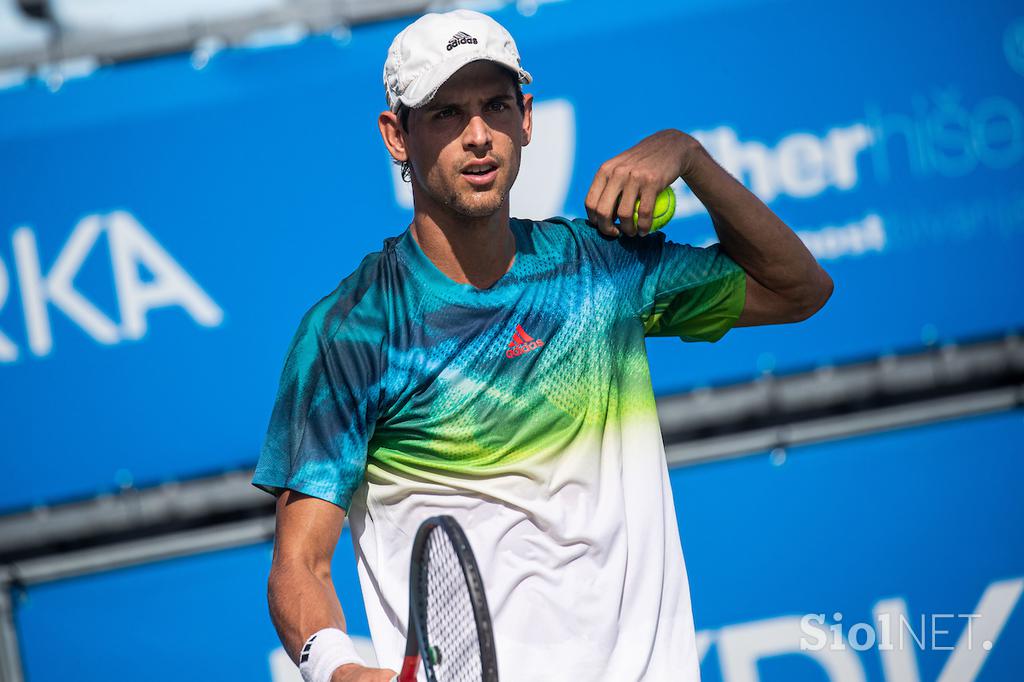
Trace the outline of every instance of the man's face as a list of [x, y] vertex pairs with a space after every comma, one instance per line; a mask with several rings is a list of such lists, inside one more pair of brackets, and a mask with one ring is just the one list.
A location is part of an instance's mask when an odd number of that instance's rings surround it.
[[[413, 172], [413, 180], [434, 201], [447, 207], [455, 213], [469, 217], [485, 217], [494, 214], [505, 202], [519, 171], [522, 146], [529, 143], [532, 114], [530, 95], [524, 95], [525, 114], [520, 112], [516, 104], [514, 83], [504, 68], [491, 62], [479, 61], [468, 64], [447, 80], [428, 104], [410, 112], [406, 139], [406, 149]], [[482, 161], [495, 170], [476, 176], [470, 172], [485, 170]]]

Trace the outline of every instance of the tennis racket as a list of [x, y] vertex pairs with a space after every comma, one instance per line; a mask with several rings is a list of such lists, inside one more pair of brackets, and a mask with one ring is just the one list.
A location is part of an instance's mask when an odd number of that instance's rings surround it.
[[410, 567], [409, 621], [406, 650], [401, 672], [392, 682], [415, 682], [419, 665], [423, 665], [427, 682], [497, 682], [498, 678], [492, 623], [478, 566], [464, 531], [452, 517], [444, 515], [429, 518], [420, 525], [413, 543]]

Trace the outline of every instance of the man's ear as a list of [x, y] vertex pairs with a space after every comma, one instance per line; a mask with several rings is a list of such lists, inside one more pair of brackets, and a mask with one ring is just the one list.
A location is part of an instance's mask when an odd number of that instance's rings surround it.
[[401, 162], [408, 161], [408, 152], [403, 131], [397, 115], [393, 112], [389, 111], [383, 111], [378, 118], [378, 124], [384, 143], [392, 157], [397, 161]]
[[532, 109], [533, 95], [524, 92], [523, 99], [524, 109], [522, 135], [522, 145], [527, 146], [530, 142], [532, 135]]

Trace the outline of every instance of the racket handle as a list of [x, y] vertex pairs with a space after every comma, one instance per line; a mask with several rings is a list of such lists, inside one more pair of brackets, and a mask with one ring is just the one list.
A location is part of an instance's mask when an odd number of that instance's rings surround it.
[[406, 655], [404, 658], [402, 668], [399, 674], [392, 679], [391, 682], [415, 682], [420, 659], [419, 654], [414, 655]]

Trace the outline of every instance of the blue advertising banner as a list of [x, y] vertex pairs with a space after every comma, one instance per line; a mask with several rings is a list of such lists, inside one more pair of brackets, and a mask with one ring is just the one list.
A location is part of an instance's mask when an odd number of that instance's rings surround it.
[[[307, 39], [290, 46], [165, 57], [107, 67], [51, 90], [36, 80], [0, 91], [0, 455], [6, 480], [0, 511], [252, 464], [263, 435], [284, 353], [302, 313], [411, 219], [411, 192], [386, 154], [375, 123], [384, 101], [380, 72], [388, 44], [409, 18]], [[713, 155], [799, 232], [836, 281], [835, 295], [822, 313], [799, 325], [735, 330], [715, 344], [648, 343], [656, 391], [661, 393], [980, 335], [999, 334], [1022, 326], [1024, 234], [1024, 15], [1009, 3], [897, 2], [826, 5], [803, 1], [703, 4], [662, 1], [639, 4], [570, 1], [529, 4], [528, 17], [509, 6], [494, 13], [517, 38], [525, 64], [535, 76], [535, 135], [511, 198], [514, 216], [584, 215], [583, 200], [599, 164], [661, 128], [680, 128], [699, 138]], [[674, 240], [701, 244], [715, 238], [709, 217], [680, 180], [678, 216], [666, 229]]]
[[[1024, 549], [1018, 539], [1024, 523], [1024, 502], [1017, 493], [1024, 476], [1024, 412], [1014, 412], [859, 438], [671, 471], [672, 484], [691, 586], [705, 682], [1003, 682], [1017, 679], [1024, 662]], [[28, 681], [145, 679], [157, 682], [183, 678], [294, 681], [297, 673], [280, 649], [265, 607], [270, 546], [260, 545], [29, 588], [16, 611]], [[351, 634], [368, 636], [348, 530], [339, 543], [332, 573]]]
[[1024, 476], [1024, 413], [1017, 411], [811, 446], [673, 471], [674, 494], [693, 597], [696, 625], [703, 637], [702, 675], [705, 682], [759, 682], [813, 681], [845, 682], [1005, 681], [1017, 679], [1024, 663], [1024, 547], [1016, 540], [1024, 526], [1024, 503], [1016, 492]]

